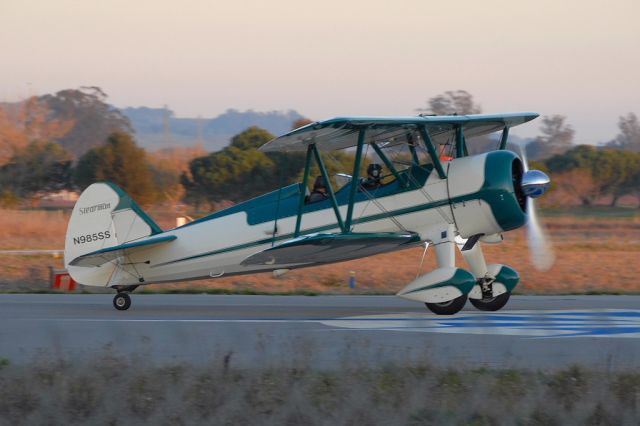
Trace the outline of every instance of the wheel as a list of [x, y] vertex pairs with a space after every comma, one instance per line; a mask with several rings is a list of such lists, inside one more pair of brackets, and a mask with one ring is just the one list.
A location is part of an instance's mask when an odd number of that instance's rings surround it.
[[120, 292], [115, 295], [115, 296], [113, 300], [113, 304], [116, 309], [119, 310], [126, 310], [130, 307], [131, 303], [131, 299], [128, 293]]
[[497, 311], [504, 307], [508, 301], [510, 297], [511, 292], [506, 292], [499, 295], [489, 299], [470, 299], [471, 304], [478, 309], [484, 311]]
[[452, 300], [446, 302], [438, 303], [425, 303], [425, 304], [429, 310], [438, 315], [452, 315], [460, 311], [464, 306], [467, 300], [467, 294], [458, 297]]

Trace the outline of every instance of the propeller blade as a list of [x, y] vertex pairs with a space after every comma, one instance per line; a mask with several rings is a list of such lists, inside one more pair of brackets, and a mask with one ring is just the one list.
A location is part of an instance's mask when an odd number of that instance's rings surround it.
[[525, 173], [530, 170], [529, 169], [528, 160], [526, 156], [526, 152], [525, 145], [519, 144], [517, 146], [523, 166], [523, 172]]
[[527, 209], [528, 219], [527, 223], [528, 243], [531, 260], [535, 268], [541, 271], [548, 271], [553, 265], [555, 261], [555, 254], [552, 246], [543, 228], [540, 224], [538, 220], [535, 202], [533, 198], [527, 197]]
[[[553, 265], [555, 261], [555, 254], [551, 243], [539, 221], [534, 197], [541, 195], [545, 192], [548, 187], [548, 177], [541, 172], [534, 170], [533, 173], [541, 173], [547, 181], [543, 189], [540, 193], [527, 194], [527, 203], [526, 207], [528, 218], [527, 224], [528, 244], [530, 256], [532, 263], [537, 270], [544, 271], [548, 271]], [[523, 165], [523, 174], [527, 174], [530, 170], [526, 153], [525, 146], [518, 144], [518, 149]], [[534, 182], [539, 185], [545, 182]], [[540, 177], [535, 175], [536, 178]]]

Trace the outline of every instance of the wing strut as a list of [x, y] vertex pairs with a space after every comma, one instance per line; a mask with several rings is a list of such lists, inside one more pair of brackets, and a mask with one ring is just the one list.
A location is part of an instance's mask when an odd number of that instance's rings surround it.
[[500, 150], [505, 150], [506, 148], [508, 138], [509, 134], [509, 127], [505, 125], [505, 127], [503, 130], [501, 140], [499, 147]]
[[420, 132], [425, 145], [432, 159], [435, 168], [437, 172], [440, 179], [445, 179], [447, 176], [443, 168], [438, 155], [435, 148], [427, 129], [426, 130], [426, 126], [419, 126]]
[[354, 166], [351, 183], [348, 208], [345, 225], [342, 232], [349, 232], [351, 228], [355, 199], [358, 187], [360, 184], [359, 175], [362, 158], [362, 154], [366, 133], [366, 127], [362, 127], [359, 131]]
[[464, 133], [463, 126], [459, 124], [456, 128], [456, 158], [460, 158], [465, 156], [465, 146]]
[[307, 150], [306, 157], [305, 166], [298, 209], [298, 213], [296, 221], [296, 225], [294, 234], [294, 238], [298, 237], [300, 233], [301, 222], [305, 201], [309, 175], [310, 171], [310, 166], [312, 158], [313, 150], [313, 145], [308, 145]]
[[342, 232], [346, 232], [346, 228], [342, 219], [340, 213], [336, 198], [325, 166], [322, 160], [319, 152], [315, 144], [311, 145], [311, 146], [322, 175], [325, 181], [331, 202], [333, 208], [335, 213], [338, 224]]

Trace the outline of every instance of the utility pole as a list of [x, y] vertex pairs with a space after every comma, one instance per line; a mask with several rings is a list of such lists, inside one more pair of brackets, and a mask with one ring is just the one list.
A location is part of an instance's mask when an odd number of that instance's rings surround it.
[[164, 145], [168, 147], [169, 146], [171, 145], [171, 138], [169, 120], [170, 122], [170, 111], [167, 106], [166, 103], [163, 107], [163, 141]]
[[203, 130], [203, 120], [201, 115], [198, 115], [197, 120], [197, 143], [200, 145], [204, 145]]

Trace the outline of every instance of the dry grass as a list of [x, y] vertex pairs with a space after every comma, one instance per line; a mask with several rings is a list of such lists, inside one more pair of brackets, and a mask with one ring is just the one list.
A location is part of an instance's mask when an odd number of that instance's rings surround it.
[[433, 425], [444, 424], [479, 425], [636, 425], [640, 408], [640, 372], [609, 373], [589, 370], [577, 366], [555, 371], [508, 370], [436, 368], [427, 363], [378, 367], [318, 370], [311, 366], [244, 369], [236, 368], [224, 357], [203, 365], [182, 364], [155, 366], [149, 363], [137, 364], [107, 353], [95, 357], [81, 365], [44, 357], [28, 365], [15, 365], [0, 358], [0, 424], [142, 424], [325, 425]]
[[59, 210], [52, 211], [40, 210], [0, 210], [0, 250], [23, 249], [61, 249], [64, 245], [64, 238], [70, 213]]
[[[544, 218], [554, 243], [557, 256], [556, 263], [549, 272], [537, 272], [529, 262], [525, 230], [520, 230], [508, 233], [503, 244], [484, 246], [488, 263], [503, 263], [513, 267], [520, 273], [522, 280], [517, 292], [524, 293], [609, 292], [620, 293], [640, 292], [640, 215], [625, 218], [605, 217], [600, 218], [560, 216]], [[279, 278], [274, 278], [269, 274], [259, 274], [148, 287], [155, 290], [202, 289], [218, 288], [234, 291], [241, 290], [275, 292], [307, 291], [325, 293], [354, 293], [347, 285], [351, 270], [356, 273], [357, 293], [394, 293], [416, 277], [422, 253], [421, 247], [385, 255], [313, 268], [295, 270]], [[54, 249], [63, 247], [68, 214], [57, 211], [6, 211], [0, 211], [0, 249]], [[48, 265], [60, 267], [63, 261], [44, 256], [30, 257], [0, 256], [0, 288], [47, 288]], [[171, 227], [173, 219], [168, 214], [160, 215], [152, 213], [163, 227]], [[430, 250], [424, 263], [423, 272], [435, 267], [434, 255]], [[465, 264], [459, 255], [460, 265]]]

